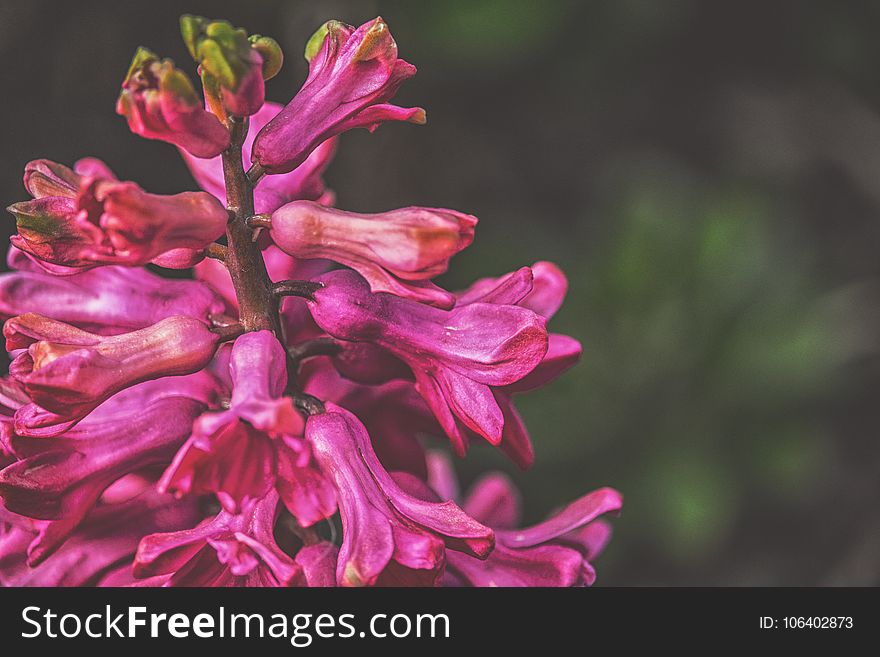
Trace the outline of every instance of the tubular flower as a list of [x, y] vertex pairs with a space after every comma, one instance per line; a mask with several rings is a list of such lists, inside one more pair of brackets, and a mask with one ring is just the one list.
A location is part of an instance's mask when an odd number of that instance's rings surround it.
[[216, 199], [204, 192], [186, 192], [171, 196], [148, 194], [134, 183], [118, 181], [114, 178], [82, 175], [61, 165], [46, 161], [37, 161], [27, 164], [24, 184], [35, 200], [13, 204], [8, 209], [16, 218], [18, 234], [10, 238], [14, 246], [51, 265], [82, 269], [104, 264], [142, 265], [158, 259], [168, 252], [184, 250], [160, 264], [173, 265], [182, 258], [184, 268], [201, 258], [192, 252], [201, 250], [225, 232], [228, 213]]
[[[593, 584], [593, 560], [611, 536], [603, 516], [619, 511], [622, 497], [610, 487], [587, 494], [541, 523], [521, 529], [518, 497], [503, 475], [484, 476], [461, 502], [450, 461], [425, 448], [431, 439], [445, 436], [460, 457], [474, 440], [487, 440], [525, 469], [536, 453], [513, 399], [555, 379], [581, 358], [580, 342], [545, 328], [566, 296], [567, 280], [557, 266], [543, 261], [453, 294], [433, 283], [474, 239], [477, 218], [452, 210], [414, 206], [368, 215], [333, 208], [335, 197], [323, 180], [342, 132], [392, 121], [425, 122], [424, 110], [390, 104], [399, 87], [416, 69], [398, 57], [396, 43], [381, 17], [356, 28], [337, 21], [326, 22], [307, 43], [308, 79], [285, 107], [265, 100], [266, 81], [278, 72], [284, 58], [276, 41], [216, 20], [182, 16], [182, 37], [198, 68], [203, 97], [172, 62], [138, 49], [116, 106], [136, 134], [175, 144], [202, 191], [158, 196], [117, 178], [103, 161], [87, 157], [69, 167], [41, 158], [25, 166], [24, 185], [32, 199], [9, 207], [18, 224], [0, 281], [0, 318], [11, 364], [0, 380], [0, 586], [565, 586]], [[192, 270], [172, 277], [153, 268]]]
[[[525, 425], [513, 404], [512, 394], [531, 391], [549, 383], [578, 362], [582, 353], [581, 343], [566, 335], [550, 333], [548, 337], [548, 351], [537, 367], [519, 381], [493, 390], [496, 401], [504, 416], [504, 428], [499, 448], [506, 454], [522, 469], [530, 467], [534, 460], [534, 450]], [[497, 279], [482, 279], [457, 296], [457, 304], [463, 306], [472, 303], [514, 304], [532, 310], [549, 321], [562, 304], [568, 287], [567, 279], [561, 270], [550, 262], [537, 262], [530, 268], [524, 268]]]
[[144, 328], [170, 316], [183, 315], [207, 321], [210, 315], [220, 313], [224, 310], [223, 300], [207, 286], [197, 281], [165, 279], [142, 268], [114, 266], [106, 266], [64, 277], [53, 276], [41, 271], [33, 271], [29, 266], [30, 262], [22, 252], [13, 248], [10, 257], [11, 268], [21, 270], [0, 275], [0, 318], [5, 319], [30, 312], [42, 311], [50, 318], [87, 330], [103, 334], [119, 333], [126, 330]]
[[[477, 481], [464, 499], [463, 506], [467, 513], [495, 529], [496, 547], [484, 562], [464, 555], [449, 553], [447, 580], [450, 584], [491, 587], [551, 586], [555, 587], [590, 586], [595, 582], [596, 574], [590, 562], [598, 556], [610, 538], [610, 525], [600, 518], [605, 515], [618, 513], [622, 506], [622, 497], [616, 490], [604, 488], [591, 492], [568, 505], [545, 521], [524, 529], [517, 529], [521, 515], [519, 495], [508, 478], [500, 473], [490, 473]], [[411, 477], [404, 480], [413, 493], [427, 499], [439, 499], [434, 490], [457, 490], [452, 471], [444, 457], [433, 452], [430, 456], [429, 486]]]
[[122, 91], [115, 106], [117, 114], [125, 116], [131, 131], [145, 138], [165, 141], [186, 150], [194, 156], [203, 158], [214, 157], [227, 149], [231, 141], [227, 129], [215, 115], [205, 109], [188, 77], [176, 68], [170, 59], [161, 60], [147, 48], [139, 48], [132, 61], [128, 72], [122, 84]]
[[367, 128], [372, 131], [385, 121], [406, 121], [419, 124], [425, 123], [425, 111], [420, 108], [402, 108], [388, 103], [403, 82], [415, 74], [415, 67], [397, 57], [397, 46], [386, 23], [379, 17], [357, 28], [335, 21], [327, 21], [311, 38], [306, 50], [306, 57], [310, 65], [309, 74], [303, 86], [290, 102], [256, 136], [251, 159], [269, 173], [287, 173], [303, 163], [312, 151], [328, 138], [354, 128]]
[[377, 214], [360, 214], [327, 208], [313, 202], [297, 201], [283, 206], [272, 214], [270, 233], [272, 240], [285, 252], [297, 258], [326, 258], [348, 266], [356, 270], [368, 281], [373, 292], [384, 292], [446, 308], [454, 305], [454, 296], [431, 283], [430, 279], [447, 271], [450, 258], [471, 244], [477, 219], [472, 216], [445, 209], [410, 207]]
[[492, 531], [470, 518], [452, 502], [439, 503], [422, 501], [403, 491], [381, 466], [372, 449], [366, 429], [354, 415], [340, 407], [329, 405], [326, 413], [310, 417], [306, 426], [306, 438], [312, 446], [318, 463], [333, 479], [337, 492], [345, 537], [338, 557], [337, 580], [343, 586], [386, 585], [434, 585], [442, 574], [445, 563], [446, 548], [461, 551], [477, 558], [485, 558], [492, 548], [494, 540]]
[[[389, 471], [405, 471], [425, 479], [428, 473], [425, 450], [418, 439], [419, 435], [437, 434], [441, 432], [435, 419], [409, 380], [391, 380], [377, 385], [375, 381], [368, 385], [360, 385], [345, 378], [328, 362], [316, 359], [306, 365], [301, 373], [305, 391], [321, 399], [330, 401], [351, 411], [362, 421], [372, 440], [372, 446], [382, 466]], [[351, 343], [362, 347], [366, 343]]]
[[193, 373], [205, 367], [213, 356], [219, 336], [198, 320], [180, 316], [167, 318], [145, 329], [113, 336], [100, 336], [36, 314], [30, 313], [9, 319], [4, 326], [7, 350], [21, 350], [10, 365], [10, 374], [21, 383], [33, 402], [17, 410], [15, 426], [17, 432], [27, 435], [31, 429], [58, 426], [62, 431], [79, 421], [109, 397], [134, 384], [162, 377]]
[[445, 311], [383, 293], [371, 294], [367, 283], [352, 271], [333, 271], [319, 278], [324, 287], [316, 291], [310, 306], [314, 320], [324, 331], [341, 340], [371, 342], [389, 351], [412, 368], [417, 387], [459, 454], [466, 452], [468, 429], [497, 445], [501, 441], [504, 423], [503, 414], [493, 394], [492, 387], [509, 385], [518, 382], [537, 367], [547, 352], [548, 342], [544, 319], [530, 310], [512, 304], [504, 305], [476, 302]]
[[232, 384], [232, 394], [229, 410], [205, 414], [196, 421], [192, 435], [175, 457], [160, 482], [160, 490], [169, 490], [179, 494], [215, 492], [225, 511], [236, 513], [276, 488], [288, 509], [303, 526], [309, 526], [333, 514], [337, 508], [333, 489], [314, 465], [309, 447], [300, 438], [304, 425], [290, 397], [284, 396], [287, 379], [284, 350], [269, 330], [245, 334], [237, 339], [232, 347], [229, 365]]
[[275, 542], [273, 531], [278, 509], [278, 495], [271, 493], [252, 506], [250, 511], [235, 515], [223, 511], [192, 529], [168, 533], [151, 534], [141, 540], [134, 562], [133, 574], [136, 579], [152, 578], [143, 584], [172, 587], [217, 586], [302, 586], [307, 584], [302, 566], [281, 550]]

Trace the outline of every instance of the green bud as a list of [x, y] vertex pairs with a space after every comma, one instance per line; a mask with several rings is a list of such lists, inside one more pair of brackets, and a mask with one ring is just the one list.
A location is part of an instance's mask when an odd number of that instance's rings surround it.
[[124, 79], [124, 83], [127, 83], [135, 74], [153, 61], [158, 62], [159, 60], [158, 56], [147, 48], [140, 46], [137, 50], [132, 60], [127, 73]]
[[183, 15], [180, 20], [181, 34], [190, 53], [203, 70], [216, 78], [223, 87], [233, 91], [237, 90], [240, 83], [250, 71], [252, 66], [251, 45], [245, 30], [233, 27], [229, 22], [221, 20], [211, 21], [202, 17]]
[[281, 69], [283, 62], [283, 52], [279, 44], [272, 38], [259, 35], [252, 35], [248, 38], [252, 48], [261, 55], [263, 60], [262, 73], [264, 80], [268, 80], [274, 77]]

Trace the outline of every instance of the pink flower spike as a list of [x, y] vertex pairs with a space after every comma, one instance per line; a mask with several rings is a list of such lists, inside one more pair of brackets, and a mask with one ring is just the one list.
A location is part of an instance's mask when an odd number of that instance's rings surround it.
[[52, 265], [82, 269], [104, 264], [144, 265], [174, 250], [173, 257], [165, 257], [165, 264], [176, 267], [189, 267], [202, 256], [184, 251], [200, 251], [224, 233], [228, 217], [227, 211], [215, 198], [204, 192], [186, 192], [171, 196], [148, 194], [134, 183], [82, 176], [58, 164], [38, 161], [26, 167], [25, 185], [35, 196], [34, 200], [14, 204], [7, 209], [16, 217], [18, 234], [10, 239], [15, 246]]
[[298, 258], [326, 258], [354, 268], [369, 282], [373, 292], [384, 292], [446, 308], [454, 306], [454, 296], [429, 283], [429, 279], [446, 272], [450, 258], [471, 244], [477, 219], [473, 216], [445, 209], [410, 207], [377, 214], [361, 214], [332, 209], [307, 201], [296, 201], [283, 206], [272, 214], [270, 236], [277, 245], [288, 254]]
[[173, 62], [168, 59], [161, 60], [154, 54], [143, 47], [136, 52], [123, 84], [116, 108], [116, 113], [125, 116], [132, 132], [148, 139], [155, 139], [174, 144], [197, 157], [207, 158], [217, 156], [228, 147], [230, 142], [229, 132], [216, 116], [205, 109], [187, 76], [175, 68]]
[[254, 142], [252, 160], [270, 174], [287, 173], [301, 164], [318, 145], [327, 139], [352, 128], [363, 127], [373, 130], [384, 121], [406, 121], [419, 124], [425, 123], [425, 112], [420, 108], [403, 109], [387, 103], [396, 93], [402, 82], [415, 74], [415, 67], [397, 57], [397, 46], [385, 22], [379, 17], [356, 29], [337, 21], [329, 21], [316, 32], [307, 46], [306, 56], [310, 63], [309, 76], [300, 90], [282, 111], [261, 130]]
[[[16, 412], [16, 432], [28, 436], [28, 430], [78, 421], [112, 395], [137, 383], [166, 376], [190, 374], [204, 368], [212, 358], [219, 338], [202, 321], [181, 316], [167, 318], [147, 328], [115, 336], [100, 336], [36, 314], [30, 313], [9, 319], [4, 326], [7, 350], [21, 350], [10, 366], [10, 374], [20, 382], [34, 403], [23, 407]], [[34, 405], [51, 413], [43, 418], [33, 409]]]
[[328, 404], [326, 413], [311, 416], [306, 423], [306, 438], [312, 446], [318, 463], [336, 484], [344, 535], [337, 568], [337, 581], [344, 586], [395, 585], [412, 584], [433, 585], [443, 572], [446, 550], [459, 550], [479, 558], [485, 558], [492, 548], [494, 540], [492, 531], [472, 519], [452, 502], [424, 502], [405, 492], [380, 465], [372, 449], [366, 430], [355, 416], [338, 406]]
[[372, 294], [366, 282], [352, 271], [333, 271], [319, 278], [324, 287], [315, 292], [310, 308], [317, 324], [331, 335], [342, 340], [371, 342], [389, 351], [409, 365], [415, 375], [417, 388], [449, 437], [457, 453], [465, 454], [468, 430], [479, 434], [495, 445], [501, 441], [504, 424], [503, 414], [493, 394], [492, 387], [509, 385], [523, 378], [539, 364], [547, 351], [548, 341], [544, 319], [529, 310], [512, 305], [473, 303], [446, 311], [384, 293]]

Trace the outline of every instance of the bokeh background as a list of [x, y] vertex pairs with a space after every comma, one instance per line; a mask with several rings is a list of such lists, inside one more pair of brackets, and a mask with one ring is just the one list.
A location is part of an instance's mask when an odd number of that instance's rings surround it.
[[880, 5], [870, 2], [627, 0], [584, 2], [513, 0], [374, 1], [210, 0], [127, 2], [1, 1], [0, 8], [2, 75], [0, 185], [4, 204], [24, 199], [20, 170], [36, 156], [68, 163], [87, 154], [102, 157], [123, 177], [161, 194], [195, 187], [173, 147], [133, 137], [112, 108], [135, 46], [144, 45], [189, 66], [175, 21], [184, 11], [221, 18], [278, 39], [288, 55], [283, 72], [269, 84], [269, 97], [286, 102], [299, 87], [307, 67], [300, 54], [310, 32], [329, 17], [357, 24], [381, 13], [390, 24], [403, 56], [421, 69], [399, 94], [400, 102], [428, 109], [428, 127], [392, 125], [345, 135], [328, 177], [342, 208], [377, 212], [409, 204], [448, 206], [480, 216], [477, 240], [442, 281], [451, 288], [545, 258], [560, 263], [571, 279], [568, 301], [551, 326], [584, 342], [584, 362], [547, 389], [518, 400], [536, 444], [537, 464], [527, 473], [516, 472], [492, 449], [476, 449], [458, 466], [465, 483], [487, 467], [508, 470], [522, 487], [530, 520], [600, 484], [616, 486], [627, 496], [612, 545], [598, 563], [601, 585], [880, 585], [880, 443], [878, 439], [880, 364], [880, 71]]

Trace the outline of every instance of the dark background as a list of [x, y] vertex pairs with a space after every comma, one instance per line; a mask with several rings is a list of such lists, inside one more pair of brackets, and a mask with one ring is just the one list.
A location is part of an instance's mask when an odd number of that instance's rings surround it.
[[[880, 480], [878, 324], [880, 209], [880, 6], [869, 2], [664, 1], [446, 0], [442, 2], [306, 1], [0, 2], [2, 76], [0, 186], [5, 203], [26, 198], [20, 180], [25, 162], [40, 156], [68, 163], [88, 154], [105, 159], [120, 176], [161, 194], [195, 188], [173, 147], [133, 137], [113, 110], [118, 88], [136, 46], [143, 44], [194, 72], [177, 30], [177, 16], [185, 11], [220, 18], [277, 39], [288, 54], [283, 72], [269, 84], [269, 98], [286, 102], [300, 86], [307, 67], [300, 54], [310, 33], [328, 17], [358, 24], [381, 13], [397, 39], [401, 56], [420, 68], [397, 96], [401, 104], [427, 108], [427, 127], [388, 125], [373, 134], [347, 133], [328, 178], [342, 208], [372, 212], [410, 204], [444, 206], [475, 213], [481, 220], [474, 246], [457, 258], [443, 283], [453, 289], [543, 258], [557, 261], [572, 279], [568, 302], [551, 326], [585, 342], [582, 365], [545, 390], [518, 401], [536, 443], [537, 463], [529, 473], [513, 474], [523, 489], [530, 520], [591, 488], [612, 484], [627, 495], [612, 544], [599, 563], [599, 584], [880, 585]], [[488, 467], [511, 468], [491, 449], [475, 449], [459, 469], [466, 482]]]

